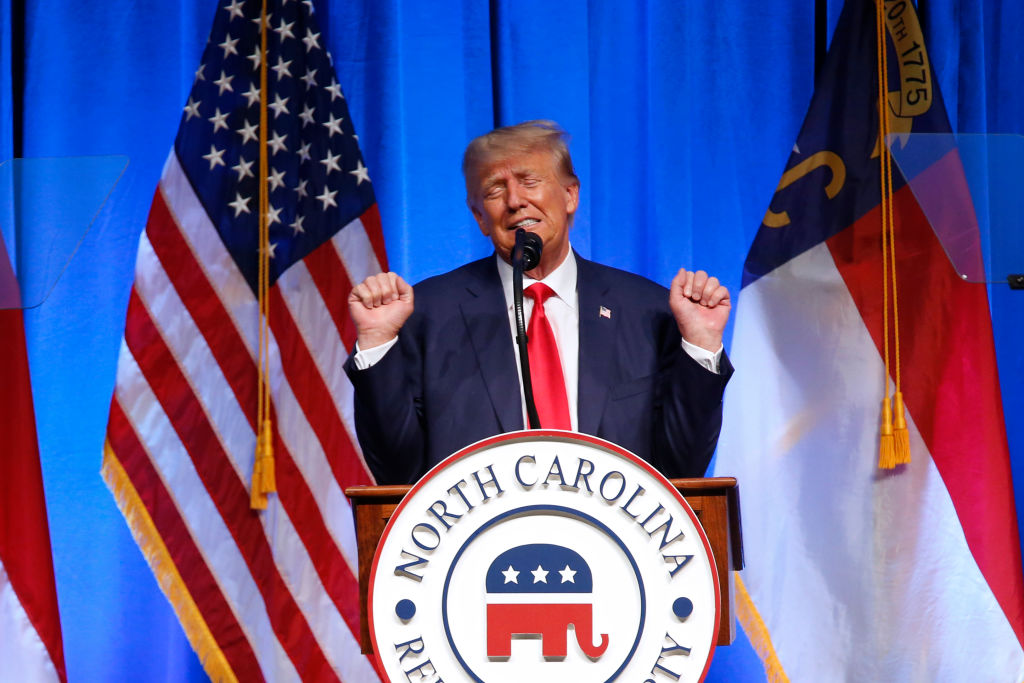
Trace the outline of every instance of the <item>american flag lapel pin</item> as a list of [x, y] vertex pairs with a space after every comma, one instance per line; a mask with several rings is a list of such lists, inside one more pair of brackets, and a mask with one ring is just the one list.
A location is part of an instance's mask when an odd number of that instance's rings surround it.
[[603, 305], [599, 309], [599, 316], [603, 318], [611, 319], [611, 310]]

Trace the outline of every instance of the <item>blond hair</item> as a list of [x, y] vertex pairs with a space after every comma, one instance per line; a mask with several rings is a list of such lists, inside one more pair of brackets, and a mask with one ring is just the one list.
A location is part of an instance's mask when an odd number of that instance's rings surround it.
[[498, 160], [542, 150], [549, 151], [554, 158], [556, 167], [561, 175], [563, 181], [579, 182], [574, 170], [568, 147], [569, 135], [558, 123], [550, 120], [532, 120], [509, 126], [495, 129], [472, 140], [467, 147], [463, 157], [462, 170], [466, 184], [467, 196], [471, 197], [475, 187], [477, 173], [479, 169]]

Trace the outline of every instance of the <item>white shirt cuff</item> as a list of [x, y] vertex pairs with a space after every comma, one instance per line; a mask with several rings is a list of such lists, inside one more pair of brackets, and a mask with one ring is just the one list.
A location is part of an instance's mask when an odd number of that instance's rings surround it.
[[358, 342], [356, 343], [355, 348], [356, 352], [353, 361], [357, 370], [364, 370], [371, 367], [380, 361], [393, 346], [397, 343], [398, 337], [396, 336], [392, 340], [364, 351], [359, 349]]
[[720, 345], [719, 349], [715, 352], [709, 351], [699, 346], [690, 343], [684, 339], [681, 339], [683, 350], [692, 358], [711, 372], [719, 375], [719, 367], [721, 358], [724, 351], [724, 346]]

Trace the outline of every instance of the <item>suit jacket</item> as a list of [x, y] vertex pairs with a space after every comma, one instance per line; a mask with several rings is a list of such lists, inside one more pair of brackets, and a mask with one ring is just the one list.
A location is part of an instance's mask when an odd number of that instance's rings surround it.
[[[415, 310], [401, 330], [398, 343], [374, 366], [358, 371], [351, 357], [345, 367], [355, 389], [355, 416], [358, 437], [367, 463], [379, 483], [414, 483], [428, 469], [462, 447], [495, 434], [524, 429], [515, 347], [494, 255], [415, 285]], [[679, 331], [669, 308], [667, 289], [642, 277], [582, 259], [577, 254], [579, 307], [579, 367], [578, 430], [613, 442], [643, 457], [669, 477], [702, 476], [714, 451], [721, 425], [721, 397], [733, 367], [723, 355], [719, 375], [707, 370], [681, 350]], [[610, 311], [610, 317], [599, 315], [602, 307]]]

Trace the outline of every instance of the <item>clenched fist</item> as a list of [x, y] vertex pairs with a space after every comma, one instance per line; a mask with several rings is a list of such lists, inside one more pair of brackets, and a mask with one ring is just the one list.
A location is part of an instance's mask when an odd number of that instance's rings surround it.
[[348, 299], [350, 316], [356, 326], [358, 343], [360, 350], [366, 350], [385, 343], [395, 338], [414, 308], [413, 288], [394, 272], [387, 272], [370, 276], [352, 289]]
[[723, 332], [731, 310], [731, 302], [728, 289], [720, 284], [717, 278], [708, 276], [704, 271], [688, 271], [682, 267], [671, 283], [669, 299], [670, 306], [682, 336], [688, 342], [713, 352], [721, 348]]

